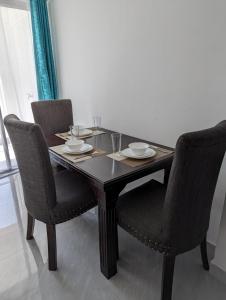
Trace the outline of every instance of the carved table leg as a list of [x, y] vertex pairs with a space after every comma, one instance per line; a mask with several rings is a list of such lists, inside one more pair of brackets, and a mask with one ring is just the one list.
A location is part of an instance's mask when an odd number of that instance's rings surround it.
[[98, 191], [99, 228], [99, 237], [100, 259], [100, 265], [101, 271], [106, 278], [109, 279], [117, 273], [117, 253], [118, 249], [117, 236], [116, 237], [117, 231], [117, 227], [116, 212], [115, 208], [117, 199], [119, 194], [124, 187], [121, 186], [110, 189], [106, 191], [102, 190]]

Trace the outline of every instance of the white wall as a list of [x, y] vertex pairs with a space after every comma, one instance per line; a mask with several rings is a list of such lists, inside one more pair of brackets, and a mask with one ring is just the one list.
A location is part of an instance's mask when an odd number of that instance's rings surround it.
[[[94, 114], [102, 114], [103, 126], [165, 144], [174, 146], [177, 138], [182, 132], [204, 128], [215, 124], [226, 117], [226, 0], [85, 0], [50, 0], [50, 14], [52, 19], [54, 40], [62, 97], [73, 99], [76, 120], [85, 123], [90, 123]], [[217, 234], [225, 191], [226, 174], [221, 174], [215, 198], [209, 234], [209, 240], [215, 243]]]

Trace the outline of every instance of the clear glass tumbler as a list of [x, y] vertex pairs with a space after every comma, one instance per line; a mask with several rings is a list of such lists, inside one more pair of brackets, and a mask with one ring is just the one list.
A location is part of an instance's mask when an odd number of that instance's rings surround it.
[[71, 139], [76, 139], [79, 135], [79, 125], [70, 125], [69, 127], [71, 135]]
[[112, 144], [112, 149], [114, 154], [119, 155], [120, 155], [122, 140], [122, 134], [120, 133], [113, 133], [111, 134]]
[[94, 116], [93, 118], [93, 122], [94, 130], [97, 131], [101, 128], [101, 116]]

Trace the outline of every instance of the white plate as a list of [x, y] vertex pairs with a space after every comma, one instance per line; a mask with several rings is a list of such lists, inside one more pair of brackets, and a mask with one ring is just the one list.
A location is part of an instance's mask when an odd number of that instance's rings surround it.
[[143, 155], [137, 155], [129, 148], [123, 150], [119, 153], [122, 155], [129, 158], [138, 159], [143, 159], [150, 158], [156, 155], [156, 151], [150, 148], [147, 149]]
[[[82, 129], [79, 135], [79, 137], [88, 136], [92, 135], [93, 133], [93, 131], [89, 129]], [[68, 135], [71, 135], [71, 133], [69, 130]]]
[[67, 145], [65, 145], [63, 149], [63, 153], [68, 154], [81, 154], [86, 153], [92, 150], [93, 150], [93, 146], [88, 144], [84, 144], [80, 150], [76, 151], [69, 149]]

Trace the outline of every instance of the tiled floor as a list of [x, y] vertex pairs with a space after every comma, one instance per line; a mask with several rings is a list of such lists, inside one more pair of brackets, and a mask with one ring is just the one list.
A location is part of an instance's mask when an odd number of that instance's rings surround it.
[[[96, 215], [89, 213], [64, 224], [57, 226], [58, 256], [58, 272], [49, 272], [47, 266], [47, 248], [45, 226], [37, 221], [35, 229], [35, 240], [27, 242], [25, 238], [26, 212], [24, 208], [23, 199], [19, 176], [17, 175], [10, 179], [8, 178], [0, 181], [0, 300], [26, 300], [30, 299], [37, 300], [115, 300], [155, 300], [160, 299], [160, 288], [162, 259], [160, 255], [150, 250], [122, 231], [119, 231], [120, 251], [120, 259], [118, 263], [118, 273], [110, 280], [106, 280], [99, 271], [98, 236], [98, 227]], [[176, 263], [174, 287], [174, 300], [226, 300], [226, 286], [219, 282], [210, 274], [202, 270], [199, 249], [195, 250], [189, 253], [179, 256]]]

